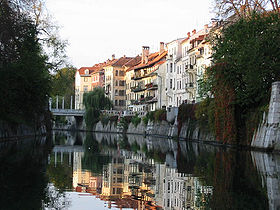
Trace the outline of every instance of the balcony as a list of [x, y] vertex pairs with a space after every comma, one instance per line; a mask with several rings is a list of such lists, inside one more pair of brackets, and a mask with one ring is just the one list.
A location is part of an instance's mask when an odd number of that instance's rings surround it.
[[158, 101], [157, 97], [150, 96], [148, 97], [150, 98], [146, 97], [146, 102], [149, 103], [154, 103]]
[[158, 85], [153, 83], [148, 83], [150, 84], [146, 84], [145, 86], [147, 89], [148, 90], [154, 90], [158, 89]]
[[138, 86], [134, 86], [136, 87], [131, 87], [131, 91], [136, 92], [140, 92], [146, 90], [146, 87]]

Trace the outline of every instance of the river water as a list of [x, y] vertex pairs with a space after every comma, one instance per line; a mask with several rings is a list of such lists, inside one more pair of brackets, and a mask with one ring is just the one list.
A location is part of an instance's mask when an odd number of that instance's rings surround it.
[[13, 209], [21, 210], [54, 209], [76, 210], [111, 209], [225, 209], [280, 209], [280, 155], [257, 152], [239, 151], [191, 142], [173, 140], [129, 135], [125, 136], [114, 134], [88, 133], [53, 132], [52, 139], [43, 138], [39, 140], [30, 139], [13, 142], [0, 143], [0, 181], [3, 189], [0, 195], [0, 209], [6, 210]]

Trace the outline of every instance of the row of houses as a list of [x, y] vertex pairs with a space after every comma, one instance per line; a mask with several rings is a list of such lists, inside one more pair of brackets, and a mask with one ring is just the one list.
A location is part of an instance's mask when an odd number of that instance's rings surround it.
[[83, 109], [83, 94], [94, 89], [96, 87], [100, 87], [104, 88], [106, 94], [112, 102], [115, 110], [149, 111], [169, 107], [178, 107], [183, 103], [192, 103], [199, 102], [201, 99], [198, 93], [198, 80], [202, 78], [205, 72], [205, 69], [211, 65], [211, 58], [212, 52], [210, 43], [207, 38], [209, 31], [217, 26], [216, 22], [213, 22], [209, 25], [205, 25], [204, 28], [198, 31], [194, 30], [184, 38], [177, 39], [167, 43], [160, 42], [159, 51], [151, 53], [149, 46], [143, 46], [141, 54], [134, 57], [128, 57], [124, 56], [117, 59], [112, 54], [112, 58], [102, 63], [96, 64], [91, 67], [83, 67], [77, 70], [75, 77], [75, 109]]

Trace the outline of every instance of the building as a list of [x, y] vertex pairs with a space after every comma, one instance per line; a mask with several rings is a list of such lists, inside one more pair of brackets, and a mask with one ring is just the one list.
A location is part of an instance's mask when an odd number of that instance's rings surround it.
[[104, 72], [105, 78], [105, 93], [113, 103], [115, 111], [116, 110], [123, 110], [125, 109], [126, 101], [126, 96], [125, 75], [125, 64], [126, 64], [133, 59], [132, 57], [128, 57], [124, 56], [118, 59], [115, 59], [113, 54], [112, 62], [111, 62], [104, 66], [105, 74]]
[[132, 90], [131, 92], [131, 87], [133, 87], [135, 86], [135, 82], [133, 78], [134, 76], [134, 71], [133, 67], [140, 64], [142, 59], [141, 56], [138, 55], [130, 61], [124, 65], [125, 71], [126, 91], [126, 109], [128, 110], [130, 105], [132, 105], [131, 101], [135, 101], [135, 94]]
[[166, 67], [165, 65], [167, 52], [165, 51], [163, 42], [160, 42], [160, 51], [150, 54], [149, 47], [145, 46], [142, 47], [142, 51], [141, 62], [137, 65], [127, 70], [127, 78], [130, 78], [129, 89], [126, 94], [130, 94], [128, 97], [128, 109], [135, 111], [153, 111], [161, 108], [166, 106], [166, 96], [164, 92], [165, 83]]
[[82, 67], [76, 71], [75, 78], [75, 109], [82, 109], [84, 108], [83, 103], [83, 94], [86, 92], [91, 91], [96, 87], [104, 87], [104, 66], [109, 64], [112, 61], [108, 60], [107, 62], [96, 64], [94, 66], [90, 67]]
[[183, 64], [185, 68], [186, 76], [186, 85], [187, 99], [186, 99], [188, 103], [192, 103], [197, 102], [199, 97], [198, 90], [198, 80], [203, 78], [204, 73], [206, 68], [210, 65], [211, 61], [210, 59], [211, 55], [211, 48], [209, 43], [204, 40], [209, 33], [211, 28], [206, 24], [203, 29], [197, 32], [194, 28], [191, 35], [188, 32], [188, 37], [184, 40], [182, 44], [183, 54]]
[[175, 40], [167, 44], [167, 52], [168, 50], [167, 56], [166, 69], [167, 67], [166, 80], [166, 85], [167, 105], [169, 107], [178, 107], [183, 103], [186, 98], [185, 88], [184, 84], [186, 80], [182, 63], [182, 41], [185, 40], [181, 38], [176, 40]]

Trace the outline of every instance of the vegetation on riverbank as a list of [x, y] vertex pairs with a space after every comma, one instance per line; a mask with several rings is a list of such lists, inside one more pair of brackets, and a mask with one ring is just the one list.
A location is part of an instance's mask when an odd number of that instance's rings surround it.
[[96, 87], [98, 88], [94, 88], [93, 91], [87, 92], [89, 93], [84, 93], [84, 97], [83, 104], [84, 102], [86, 112], [85, 113], [85, 118], [86, 126], [90, 129], [92, 129], [93, 125], [99, 121], [100, 119], [101, 110], [109, 110], [113, 107], [112, 103], [109, 98], [105, 96], [104, 91], [104, 89], [102, 88]]
[[31, 126], [38, 125], [45, 122], [42, 121], [46, 109], [51, 88], [51, 80], [50, 71], [54, 70], [60, 66], [65, 58], [64, 54], [65, 43], [59, 40], [55, 30], [55, 26], [50, 21], [45, 18], [44, 13], [43, 5], [41, 1], [1, 1], [0, 6], [0, 49], [1, 47], [0, 56], [0, 93], [1, 97], [0, 102], [0, 120], [13, 124], [23, 124]]
[[[249, 145], [254, 131], [257, 127], [261, 119], [263, 111], [267, 110], [268, 106], [272, 82], [280, 80], [280, 74], [279, 70], [280, 66], [280, 39], [279, 41], [280, 23], [279, 14], [271, 13], [259, 14], [255, 13], [250, 16], [242, 18], [235, 23], [230, 25], [222, 30], [222, 36], [218, 36], [215, 41], [213, 58], [214, 64], [211, 68], [207, 69], [205, 78], [200, 82], [202, 93], [206, 99], [200, 104], [196, 115], [199, 119], [208, 118], [209, 127], [214, 130], [217, 140], [224, 143]], [[203, 103], [210, 103], [206, 108]], [[214, 113], [212, 108], [215, 107]]]

